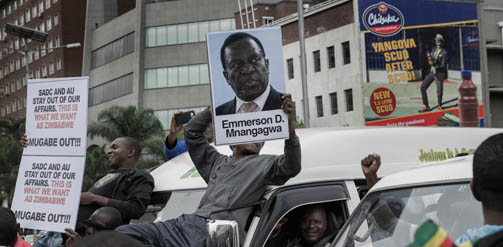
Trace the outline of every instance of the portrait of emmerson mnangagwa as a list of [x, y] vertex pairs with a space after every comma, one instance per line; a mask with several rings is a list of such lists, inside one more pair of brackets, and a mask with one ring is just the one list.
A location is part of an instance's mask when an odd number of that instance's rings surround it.
[[251, 34], [243, 32], [238, 32], [232, 34], [225, 39], [220, 51], [220, 56], [223, 69], [223, 74], [228, 84], [235, 93], [235, 98], [227, 102], [216, 107], [216, 115], [224, 115], [238, 113], [262, 111], [280, 109], [281, 107], [283, 93], [279, 92], [270, 85], [269, 80], [269, 63], [263, 46], [260, 40]]

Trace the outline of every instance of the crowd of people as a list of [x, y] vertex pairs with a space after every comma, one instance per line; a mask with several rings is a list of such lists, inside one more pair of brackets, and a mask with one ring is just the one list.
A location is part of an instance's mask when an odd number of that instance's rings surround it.
[[[187, 151], [199, 173], [207, 184], [207, 189], [196, 211], [192, 214], [184, 214], [176, 218], [154, 223], [130, 224], [131, 219], [137, 219], [143, 215], [150, 201], [154, 183], [153, 177], [147, 172], [135, 167], [142, 151], [139, 142], [130, 136], [114, 139], [107, 152], [108, 162], [111, 169], [98, 179], [88, 191], [81, 194], [80, 203], [75, 229], [65, 229], [65, 233], [49, 232], [33, 245], [38, 247], [69, 246], [75, 247], [86, 246], [98, 247], [105, 246], [181, 246], [204, 247], [206, 240], [206, 224], [208, 220], [232, 220], [237, 222], [241, 243], [246, 235], [246, 223], [252, 211], [251, 205], [259, 201], [269, 185], [282, 185], [301, 171], [301, 146], [294, 127], [295, 106], [289, 94], [274, 93], [267, 80], [269, 69], [263, 48], [259, 41], [248, 35], [234, 35], [222, 48], [222, 62], [226, 79], [238, 97], [217, 109], [217, 115], [229, 114], [222, 109], [232, 108], [232, 112], [251, 112], [269, 108], [269, 103], [279, 101], [268, 99], [274, 95], [280, 98], [281, 109], [288, 116], [289, 138], [285, 140], [284, 153], [280, 155], [260, 154], [263, 142], [231, 145], [232, 155], [222, 155], [211, 145], [212, 109], [207, 109], [199, 113], [185, 125], [176, 123], [175, 119], [179, 112], [173, 116], [169, 135], [165, 138], [164, 153], [168, 160]], [[478, 241], [479, 246], [500, 246], [503, 240], [503, 133], [487, 138], [476, 150], [473, 161], [473, 179], [471, 185], [474, 198], [482, 202], [485, 226], [474, 229], [470, 229], [456, 240], [456, 244]], [[316, 247], [329, 246], [341, 226], [331, 210], [321, 204], [301, 206], [295, 213], [281, 218], [270, 234], [266, 246], [293, 247]], [[18, 235], [19, 229], [14, 213], [9, 208], [0, 208], [0, 246], [30, 246]], [[361, 166], [369, 189], [378, 182], [378, 171], [382, 161], [379, 155], [371, 154], [362, 159]], [[393, 225], [393, 212], [382, 211], [383, 219], [378, 224]], [[252, 94], [244, 92], [241, 88], [260, 84], [259, 90]], [[250, 111], [245, 102], [260, 98]], [[178, 141], [177, 136], [183, 129], [186, 140]], [[293, 231], [285, 230], [285, 224], [294, 223]], [[240, 44], [240, 49], [235, 48], [233, 44]], [[260, 76], [251, 77], [256, 71]], [[242, 96], [246, 100], [238, 100]]]

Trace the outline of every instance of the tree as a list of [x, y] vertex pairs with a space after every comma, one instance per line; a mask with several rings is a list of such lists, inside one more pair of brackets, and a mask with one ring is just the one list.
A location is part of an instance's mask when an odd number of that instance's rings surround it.
[[91, 123], [88, 127], [88, 135], [92, 138], [99, 136], [110, 142], [119, 137], [128, 136], [136, 138], [142, 143], [150, 138], [158, 136], [162, 136], [162, 124], [154, 114], [153, 109], [143, 109], [139, 110], [134, 106], [129, 106], [123, 107], [114, 105], [112, 107], [105, 109], [98, 114], [98, 122]]
[[88, 148], [86, 155], [85, 169], [83, 182], [82, 187], [82, 191], [88, 191], [96, 181], [98, 177], [104, 174], [109, 167], [107, 161], [105, 149], [105, 145], [100, 146], [96, 146], [95, 148]]
[[163, 144], [163, 138], [162, 124], [151, 109], [145, 109], [139, 110], [134, 106], [128, 106], [124, 107], [118, 106], [113, 106], [100, 112], [98, 116], [98, 122], [91, 123], [88, 127], [88, 135], [92, 138], [98, 136], [103, 138], [110, 142], [119, 137], [127, 136], [137, 138], [142, 148], [144, 154], [137, 164], [137, 168], [149, 168], [157, 165], [165, 160], [162, 152]]
[[8, 205], [10, 207], [12, 203], [12, 199], [14, 192], [18, 172], [23, 150], [19, 142], [19, 141], [25, 132], [25, 118], [13, 118], [7, 117], [0, 121], [0, 164], [2, 164], [0, 167], [0, 192], [1, 190], [0, 197], [3, 200], [7, 199]]

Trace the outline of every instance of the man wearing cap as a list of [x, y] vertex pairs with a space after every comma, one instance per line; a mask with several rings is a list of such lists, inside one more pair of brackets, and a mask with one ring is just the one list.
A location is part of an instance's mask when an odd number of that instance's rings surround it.
[[427, 90], [431, 83], [435, 80], [437, 86], [438, 108], [439, 110], [443, 110], [442, 105], [443, 85], [443, 81], [447, 76], [447, 51], [443, 48], [444, 40], [442, 34], [437, 34], [434, 40], [436, 46], [432, 49], [431, 53], [427, 53], [428, 58], [428, 62], [430, 66], [429, 71], [425, 77], [421, 86], [421, 92], [424, 108], [420, 109], [419, 112], [426, 112], [432, 110], [429, 105], [428, 101]]

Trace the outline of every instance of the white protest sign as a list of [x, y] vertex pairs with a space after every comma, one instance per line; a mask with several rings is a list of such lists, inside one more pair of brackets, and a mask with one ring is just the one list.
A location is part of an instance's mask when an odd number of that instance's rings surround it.
[[26, 131], [29, 141], [28, 147], [24, 150], [18, 174], [12, 207], [18, 221], [23, 228], [27, 228], [63, 232], [65, 228], [75, 228], [80, 200], [86, 153], [88, 86], [88, 77], [80, 78], [57, 78], [29, 80], [27, 90]]
[[88, 83], [87, 78], [52, 78], [48, 79], [30, 80], [28, 84], [27, 96], [26, 121], [26, 132], [29, 138], [29, 145], [24, 151], [23, 155], [45, 155], [49, 154], [56, 155], [60, 154], [69, 155], [85, 155], [86, 146], [87, 114], [87, 101]]
[[214, 138], [217, 145], [253, 142], [275, 139], [289, 138], [288, 118], [281, 108], [282, 102], [282, 97], [285, 93], [284, 63], [283, 62], [281, 28], [263, 28], [250, 30], [240, 30], [229, 32], [208, 33], [207, 39], [210, 73], [210, 79], [215, 134]]
[[241, 143], [252, 142], [256, 142], [265, 140], [285, 138], [285, 130], [288, 138], [288, 116], [281, 110], [272, 110], [270, 111], [263, 111], [230, 115], [218, 116], [215, 117], [215, 138], [221, 141], [219, 144]]
[[38, 229], [42, 230], [64, 232], [64, 228], [74, 228], [77, 220], [77, 214], [80, 201], [80, 195], [83, 177], [85, 160], [85, 156], [79, 157], [30, 156], [23, 156], [18, 174], [12, 208], [16, 216], [17, 221], [24, 228]]

